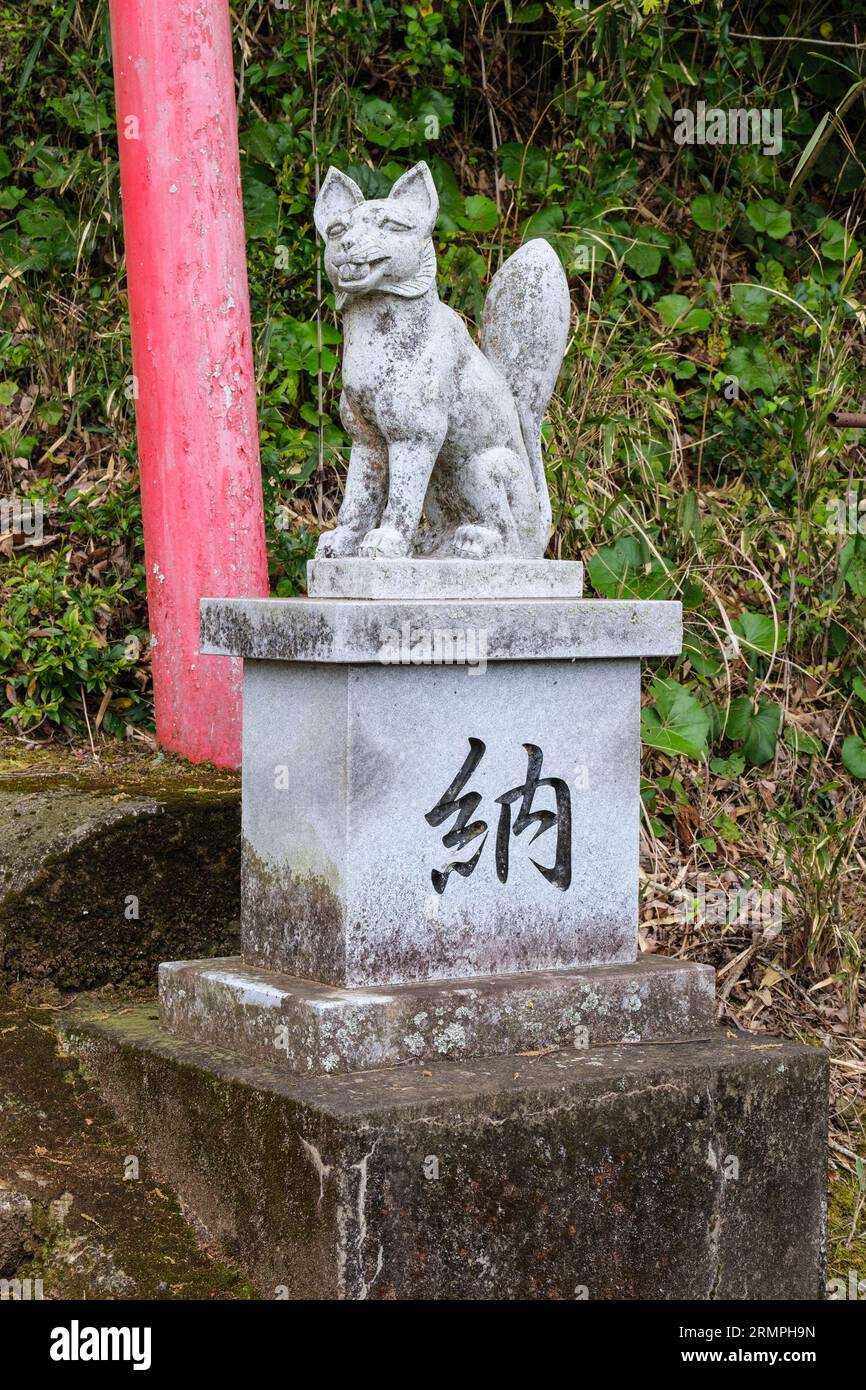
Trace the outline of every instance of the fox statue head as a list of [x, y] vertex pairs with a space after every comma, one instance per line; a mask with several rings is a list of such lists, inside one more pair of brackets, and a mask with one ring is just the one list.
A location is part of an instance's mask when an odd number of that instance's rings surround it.
[[366, 200], [359, 186], [349, 177], [331, 166], [320, 191], [314, 209], [315, 226], [325, 242], [324, 268], [336, 292], [336, 307], [341, 310], [348, 299], [379, 292], [406, 298], [418, 298], [435, 284], [436, 266], [432, 232], [438, 213], [438, 196], [427, 164], [420, 162], [397, 180], [387, 198]]

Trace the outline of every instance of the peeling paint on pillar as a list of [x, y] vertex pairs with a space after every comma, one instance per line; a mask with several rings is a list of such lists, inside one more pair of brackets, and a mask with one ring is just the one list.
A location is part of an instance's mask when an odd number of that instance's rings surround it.
[[138, 386], [136, 406], [158, 738], [161, 744], [194, 760], [236, 767], [240, 760], [241, 663], [199, 654], [198, 609], [201, 596], [264, 596], [268, 589], [228, 0], [110, 0], [112, 36], [134, 371]]

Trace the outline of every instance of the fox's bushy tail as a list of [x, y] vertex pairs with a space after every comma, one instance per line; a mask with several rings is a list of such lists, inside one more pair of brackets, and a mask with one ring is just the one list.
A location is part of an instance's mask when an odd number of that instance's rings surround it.
[[491, 282], [482, 317], [481, 350], [506, 379], [516, 403], [524, 443], [532, 469], [544, 527], [545, 543], [550, 531], [551, 509], [541, 450], [541, 424], [558, 375], [567, 344], [570, 322], [570, 300], [567, 280], [557, 254], [546, 240], [536, 238], [525, 243], [503, 264]]

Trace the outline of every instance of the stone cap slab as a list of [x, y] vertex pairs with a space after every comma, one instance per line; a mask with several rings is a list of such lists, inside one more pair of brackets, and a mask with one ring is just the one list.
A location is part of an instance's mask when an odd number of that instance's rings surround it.
[[310, 598], [415, 599], [429, 600], [519, 598], [581, 598], [583, 591], [583, 565], [578, 561], [514, 559], [480, 561], [455, 559], [323, 559], [310, 560], [307, 566], [307, 589]]
[[412, 650], [433, 652], [437, 664], [477, 664], [481, 651], [486, 661], [619, 659], [679, 655], [682, 641], [682, 611], [680, 602], [585, 599], [411, 600], [327, 599], [205, 599], [201, 601], [201, 653], [274, 661], [349, 664], [430, 664], [431, 656], [412, 658]]
[[239, 957], [160, 964], [160, 1019], [168, 1034], [234, 1051], [248, 1060], [273, 1063], [297, 1074], [354, 1072], [418, 1062], [532, 1052], [552, 1047], [650, 1042], [710, 1035], [714, 1028], [715, 972], [708, 966], [655, 956], [640, 956], [637, 961], [613, 966], [483, 977], [360, 989], [338, 988], [246, 965]]

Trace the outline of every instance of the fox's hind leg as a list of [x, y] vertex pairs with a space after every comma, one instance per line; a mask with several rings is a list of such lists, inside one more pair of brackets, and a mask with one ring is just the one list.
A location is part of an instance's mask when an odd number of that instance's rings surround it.
[[460, 491], [464, 521], [455, 531], [453, 553], [457, 558], [540, 557], [544, 549], [543, 527], [532, 477], [526, 460], [513, 450], [505, 447], [494, 447], [472, 456], [455, 472], [455, 480]]

